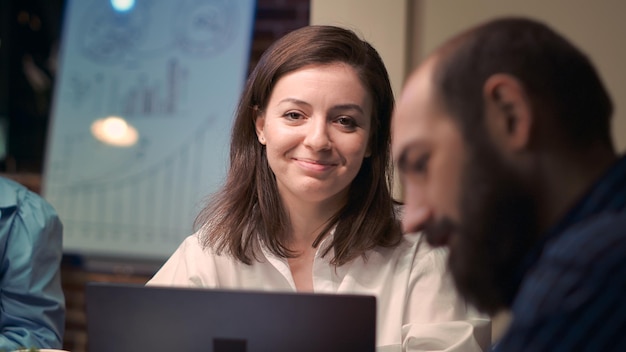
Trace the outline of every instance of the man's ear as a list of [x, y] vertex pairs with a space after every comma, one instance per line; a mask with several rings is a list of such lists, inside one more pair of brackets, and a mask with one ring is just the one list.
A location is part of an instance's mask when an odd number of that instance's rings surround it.
[[256, 107], [255, 108], [255, 127], [258, 140], [262, 145], [266, 145], [266, 140], [264, 134], [264, 127], [265, 119], [264, 115], [262, 111]]
[[532, 111], [528, 97], [521, 82], [513, 76], [508, 74], [495, 74], [488, 78], [483, 87], [483, 95], [485, 106], [485, 112], [486, 124], [489, 132], [494, 141], [501, 147], [511, 151], [518, 151], [527, 148], [530, 142], [533, 119]]

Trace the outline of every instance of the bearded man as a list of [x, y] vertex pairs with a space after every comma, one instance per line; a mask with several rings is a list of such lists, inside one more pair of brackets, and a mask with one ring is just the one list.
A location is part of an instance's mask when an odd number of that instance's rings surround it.
[[611, 139], [610, 123], [613, 107], [609, 96], [591, 61], [569, 41], [544, 24], [525, 18], [501, 18], [474, 27], [451, 39], [429, 56], [407, 81], [393, 119], [393, 151], [404, 188], [405, 216], [403, 223], [405, 232], [424, 231], [430, 244], [449, 247], [449, 267], [459, 291], [480, 310], [490, 313], [509, 308], [512, 313], [511, 325], [496, 347], [496, 351], [626, 351], [626, 306], [623, 302], [626, 284], [626, 157], [618, 156]]

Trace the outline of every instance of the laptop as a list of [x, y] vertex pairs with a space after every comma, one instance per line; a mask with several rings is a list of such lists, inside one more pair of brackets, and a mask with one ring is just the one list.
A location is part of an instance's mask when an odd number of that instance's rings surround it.
[[197, 352], [259, 352], [263, 351], [282, 352], [321, 352], [375, 351], [376, 317], [376, 298], [372, 296], [223, 290], [192, 288], [144, 286], [125, 284], [99, 283], [88, 283], [86, 287], [86, 302], [88, 346], [90, 352]]

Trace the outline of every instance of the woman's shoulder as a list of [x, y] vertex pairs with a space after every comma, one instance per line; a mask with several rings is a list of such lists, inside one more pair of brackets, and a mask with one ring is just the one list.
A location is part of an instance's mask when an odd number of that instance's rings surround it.
[[236, 265], [234, 259], [229, 256], [219, 254], [203, 242], [201, 232], [197, 232], [186, 237], [174, 252], [151, 280], [149, 284], [181, 285], [185, 285], [209, 287], [215, 287], [217, 284], [217, 273], [232, 270]]
[[445, 255], [445, 249], [441, 248], [435, 248], [428, 244], [425, 237], [421, 232], [413, 233], [403, 234], [398, 243], [390, 247], [379, 246], [367, 252], [366, 257], [376, 256], [391, 260], [399, 258], [407, 258], [404, 260], [409, 260], [414, 261], [424, 257]]
[[373, 259], [378, 262], [396, 262], [403, 267], [410, 266], [412, 271], [431, 270], [444, 271], [447, 262], [448, 252], [447, 248], [443, 247], [434, 247], [429, 244], [422, 232], [417, 232], [403, 235], [400, 241], [396, 246], [388, 248], [382, 247], [377, 247], [367, 255], [366, 258]]
[[230, 258], [231, 256], [216, 250], [206, 239], [205, 235], [201, 230], [199, 230], [183, 239], [176, 252], [181, 252], [188, 256], [195, 257], [196, 259], [215, 260], [223, 257], [226, 258]]

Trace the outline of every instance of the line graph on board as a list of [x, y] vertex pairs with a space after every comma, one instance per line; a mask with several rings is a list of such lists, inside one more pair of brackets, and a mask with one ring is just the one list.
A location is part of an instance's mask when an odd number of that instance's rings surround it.
[[[189, 231], [193, 217], [198, 210], [197, 199], [192, 199], [193, 190], [190, 185], [202, 185], [201, 175], [208, 175], [207, 165], [193, 160], [206, 160], [206, 151], [211, 149], [210, 131], [214, 120], [208, 117], [206, 121], [185, 143], [168, 155], [153, 164], [126, 174], [117, 173], [118, 177], [107, 177], [70, 183], [52, 188], [48, 194], [48, 198], [54, 201], [55, 207], [66, 215], [63, 220], [65, 226], [78, 231], [69, 231], [66, 240], [75, 241], [118, 242], [122, 236], [127, 237], [131, 243], [166, 242], [173, 246], [179, 243], [180, 238], [172, 237], [172, 233], [184, 233]], [[73, 159], [71, 154], [76, 145], [84, 145], [83, 141], [75, 138], [68, 138], [65, 142], [65, 147], [69, 154], [66, 162], [71, 163]], [[73, 165], [63, 165], [58, 170], [73, 170]], [[155, 216], [160, 216], [160, 222], [155, 221]], [[60, 174], [59, 177], [70, 176]], [[130, 156], [137, 159], [137, 155]], [[121, 167], [128, 166], [121, 163]]]
[[[196, 0], [139, 2], [131, 12], [116, 12], [107, 0], [70, 0], [67, 5], [60, 69], [54, 100], [44, 175], [44, 195], [56, 209], [64, 224], [64, 248], [66, 252], [83, 254], [166, 258], [192, 230], [193, 221], [208, 195], [215, 191], [224, 178], [232, 116], [245, 78], [251, 38], [254, 1]], [[123, 147], [107, 145], [90, 133], [90, 125], [107, 116], [120, 116], [138, 131], [139, 138], [135, 144]]]

